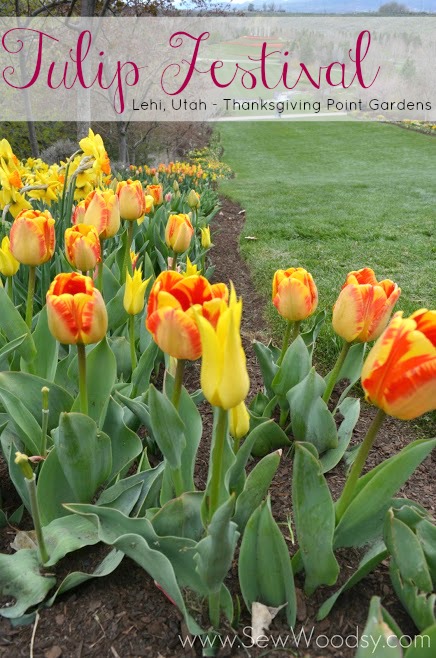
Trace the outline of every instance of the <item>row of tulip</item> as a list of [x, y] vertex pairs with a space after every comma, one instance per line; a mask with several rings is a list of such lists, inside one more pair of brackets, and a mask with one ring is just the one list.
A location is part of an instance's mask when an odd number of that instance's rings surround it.
[[[327, 313], [317, 313], [318, 293], [311, 274], [299, 267], [275, 272], [271, 301], [287, 322], [282, 348], [254, 343], [265, 387], [245, 406], [250, 385], [241, 338], [242, 302], [231, 284], [209, 282], [204, 264], [205, 251], [210, 247], [210, 232], [199, 220], [199, 195], [194, 191], [177, 199], [191, 208], [191, 215], [173, 212], [163, 223], [161, 210], [147, 212], [147, 197], [153, 197], [153, 208], [164, 208], [166, 190], [155, 183], [145, 191], [140, 181], [119, 181], [115, 189], [94, 190], [70, 213], [76, 223], [67, 229], [66, 258], [75, 271], [57, 272], [48, 285], [44, 305], [33, 305], [35, 268], [53, 256], [56, 223], [45, 210], [25, 209], [16, 215], [0, 264], [25, 263], [30, 269], [26, 323], [15, 305], [16, 285], [0, 291], [2, 343], [0, 358], [1, 447], [13, 482], [35, 525], [37, 547], [0, 556], [0, 587], [15, 598], [15, 604], [0, 610], [5, 617], [32, 620], [36, 606], [52, 605], [60, 594], [84, 581], [83, 572], [70, 573], [60, 584], [40, 566], [52, 567], [68, 553], [103, 541], [113, 550], [87, 579], [114, 571], [126, 554], [140, 563], [179, 608], [191, 633], [218, 633], [222, 614], [235, 625], [237, 613], [225, 582], [240, 537], [239, 576], [242, 595], [249, 610], [254, 602], [284, 608], [289, 625], [294, 626], [298, 607], [293, 575], [304, 570], [307, 595], [322, 585], [335, 585], [339, 575], [337, 548], [371, 545], [354, 574], [320, 609], [320, 618], [330, 611], [341, 592], [355, 584], [384, 559], [390, 558], [393, 587], [421, 631], [435, 623], [432, 593], [435, 584], [434, 539], [436, 528], [428, 513], [416, 503], [394, 496], [435, 445], [436, 440], [416, 441], [363, 476], [366, 459], [385, 414], [410, 420], [436, 407], [436, 311], [421, 309], [406, 319], [398, 312], [389, 320], [401, 291], [393, 281], [378, 281], [369, 267], [349, 274], [333, 310], [333, 327], [345, 344], [333, 371], [324, 380], [311, 365], [316, 339]], [[292, 558], [269, 505], [268, 489], [280, 463], [283, 446], [293, 453], [292, 495], [298, 549]], [[361, 446], [352, 453], [353, 464], [338, 502], [333, 502], [325, 474], [344, 458], [359, 416], [360, 401], [347, 395], [360, 376], [367, 399], [380, 409]], [[199, 491], [193, 478], [197, 452], [203, 432], [198, 403], [205, 398], [213, 408], [214, 420], [206, 488]], [[210, 628], [200, 628], [182, 592], [187, 588], [208, 601]], [[183, 385], [185, 363], [201, 358], [200, 391], [190, 394]], [[104, 263], [93, 280], [89, 260], [106, 241]], [[126, 227], [119, 244], [108, 235], [118, 225], [116, 207]], [[145, 280], [130, 250], [142, 242]], [[329, 403], [336, 382], [349, 380], [336, 405]], [[162, 391], [153, 384], [158, 364], [166, 364]], [[204, 272], [188, 261], [177, 264], [178, 255], [188, 251]], [[247, 475], [246, 470], [252, 454], [261, 458]], [[159, 263], [160, 272], [146, 266], [146, 257]], [[16, 576], [26, 571], [32, 589]], [[156, 255], [162, 244], [166, 245], [165, 259]], [[377, 340], [365, 360], [365, 345]], [[140, 425], [146, 429], [143, 439], [136, 434]], [[74, 195], [66, 182], [64, 197]], [[402, 536], [407, 537], [407, 551], [402, 550]], [[301, 324], [313, 316], [306, 332]], [[16, 524], [22, 509], [11, 516]], [[151, 248], [145, 236], [154, 236]]]

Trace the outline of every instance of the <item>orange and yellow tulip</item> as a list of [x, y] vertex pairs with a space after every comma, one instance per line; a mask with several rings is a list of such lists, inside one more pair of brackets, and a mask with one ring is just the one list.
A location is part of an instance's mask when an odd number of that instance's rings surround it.
[[388, 326], [372, 348], [364, 364], [361, 377], [362, 385], [367, 399], [391, 416], [404, 420], [410, 420], [436, 408], [436, 310], [421, 309], [412, 314], [409, 318], [403, 318], [402, 312], [396, 312]]
[[162, 185], [158, 184], [151, 184], [146, 186], [145, 190], [145, 194], [152, 197], [154, 205], [161, 205], [163, 201], [163, 190]]
[[377, 281], [373, 269], [365, 268], [357, 271], [350, 272], [334, 306], [332, 323], [335, 332], [347, 342], [367, 342], [377, 339], [387, 326], [394, 306], [401, 292], [400, 288], [393, 282], [389, 280]]
[[200, 336], [194, 313], [205, 316], [215, 327], [221, 312], [227, 307], [228, 288], [223, 284], [211, 284], [203, 277], [199, 275], [186, 276], [174, 271], [164, 271], [158, 276], [151, 289], [148, 301], [146, 325], [156, 343], [164, 352], [178, 359], [197, 360], [202, 353]]
[[176, 253], [184, 253], [189, 247], [194, 233], [194, 229], [188, 215], [183, 214], [170, 215], [167, 223], [165, 233], [165, 240], [168, 247], [172, 249]]
[[122, 219], [129, 221], [134, 221], [142, 218], [146, 210], [145, 197], [141, 182], [137, 180], [134, 181], [130, 179], [128, 180], [119, 182], [116, 189], [116, 194], [119, 200], [120, 214]]
[[278, 270], [274, 273], [272, 288], [272, 300], [280, 315], [290, 322], [299, 322], [307, 318], [314, 313], [318, 304], [318, 294], [317, 289], [311, 274], [303, 268], [296, 268], [292, 267], [285, 270]]
[[12, 225], [10, 233], [10, 249], [14, 257], [21, 263], [26, 265], [35, 266], [40, 265], [50, 260], [53, 255], [55, 247], [55, 231], [54, 229], [55, 221], [48, 210], [44, 211], [32, 210], [24, 210], [17, 215]]
[[46, 295], [48, 325], [51, 333], [61, 344], [90, 344], [98, 342], [105, 336], [108, 324], [108, 318], [106, 309], [101, 293], [95, 288], [91, 278], [78, 273], [59, 273], [53, 281]]
[[120, 225], [120, 212], [118, 196], [110, 189], [105, 190], [94, 190], [88, 194], [85, 200], [81, 202], [77, 205], [72, 218], [73, 224], [81, 223], [94, 226], [96, 228], [100, 238], [105, 239], [112, 237], [118, 232]]
[[20, 264], [18, 260], [14, 257], [10, 249], [10, 243], [9, 239], [6, 235], [1, 242], [0, 255], [0, 272], [3, 276], [8, 277], [14, 276], [18, 270]]
[[71, 266], [83, 272], [86, 272], [94, 269], [97, 263], [101, 261], [101, 253], [99, 236], [95, 226], [81, 223], [66, 229], [65, 234], [65, 252], [67, 259]]

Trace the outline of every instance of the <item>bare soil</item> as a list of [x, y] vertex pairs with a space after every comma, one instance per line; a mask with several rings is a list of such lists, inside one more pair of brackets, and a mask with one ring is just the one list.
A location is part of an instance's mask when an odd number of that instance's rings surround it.
[[[172, 658], [201, 655], [201, 647], [197, 644], [194, 649], [183, 648], [180, 637], [186, 637], [186, 631], [177, 610], [156, 586], [148, 574], [126, 557], [113, 575], [103, 579], [97, 579], [60, 598], [53, 608], [41, 610], [37, 625], [13, 628], [7, 619], [0, 618], [0, 658], [15, 658], [32, 655], [36, 658], [136, 658], [142, 656], [149, 658]], [[298, 649], [292, 639], [286, 642], [289, 630], [283, 617], [276, 617], [271, 628], [271, 634], [286, 643], [286, 650], [273, 649], [270, 643], [261, 648], [250, 648], [250, 641], [242, 629], [250, 625], [250, 617], [243, 604], [239, 631], [244, 646], [220, 649], [219, 656], [278, 657], [283, 656], [353, 658], [356, 648], [334, 648], [331, 643], [322, 649], [325, 639], [337, 635], [349, 638], [349, 644], [353, 645], [353, 636], [364, 629], [370, 598], [374, 595], [382, 597], [383, 604], [397, 621], [404, 633], [414, 635], [416, 629], [394, 594], [390, 582], [387, 565], [383, 564], [350, 591], [342, 596], [327, 619], [316, 623], [316, 614], [322, 602], [351, 574], [360, 557], [356, 550], [341, 550], [338, 556], [341, 566], [340, 582], [333, 588], [320, 588], [309, 600], [303, 593], [303, 580], [297, 576], [299, 606], [296, 636], [303, 629], [312, 639], [308, 647], [303, 638]], [[243, 325], [243, 339], [251, 382], [250, 396], [261, 390], [262, 380], [251, 344], [253, 339], [268, 340], [268, 328], [263, 314], [268, 302], [256, 293], [246, 264], [239, 255], [239, 236], [244, 220], [242, 208], [224, 199], [213, 228], [215, 280], [232, 280], [238, 293], [244, 300]], [[292, 465], [290, 456], [284, 452], [270, 491], [274, 516], [282, 526], [291, 554], [294, 550], [286, 523], [292, 512], [290, 489]], [[416, 437], [410, 425], [389, 418], [380, 432], [368, 463], [368, 469], [398, 451]], [[419, 502], [435, 513], [434, 456], [420, 466], [400, 493]], [[63, 560], [61, 567], [62, 575], [75, 570], [90, 570], [105, 554], [105, 546], [83, 550]], [[202, 489], [206, 478], [212, 415], [204, 405], [205, 438], [200, 447], [196, 475], [197, 486]], [[0, 463], [4, 508], [12, 510], [18, 506], [17, 495], [8, 485], [7, 469]], [[362, 415], [351, 443], [360, 442], [375, 413], [374, 409], [363, 404]], [[334, 498], [338, 497], [344, 482], [344, 466], [340, 463], [327, 477]], [[8, 527], [0, 532], [0, 549], [8, 553], [16, 530]], [[197, 362], [188, 369], [187, 382], [190, 389], [198, 385], [199, 366]], [[235, 563], [227, 583], [233, 593], [238, 593], [237, 570]], [[222, 629], [231, 638], [235, 633], [228, 629]], [[341, 643], [336, 637], [332, 644]]]

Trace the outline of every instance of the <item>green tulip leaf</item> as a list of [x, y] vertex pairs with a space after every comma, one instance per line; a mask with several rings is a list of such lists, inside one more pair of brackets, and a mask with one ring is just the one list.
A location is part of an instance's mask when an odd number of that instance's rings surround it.
[[161, 481], [164, 464], [162, 463], [152, 469], [144, 470], [129, 477], [118, 480], [114, 485], [105, 489], [97, 500], [97, 505], [116, 509], [124, 514], [128, 515], [133, 511], [134, 515], [138, 516], [153, 488], [157, 482], [158, 485]]
[[[253, 456], [258, 457], [262, 457], [273, 451], [281, 448], [288, 447], [292, 444], [288, 437], [281, 427], [271, 419], [258, 425], [250, 433], [245, 440], [243, 445], [247, 444], [248, 438], [253, 443], [252, 452]], [[254, 441], [250, 436], [255, 433], [255, 437]]]
[[113, 332], [121, 326], [126, 323], [128, 319], [128, 315], [125, 310], [123, 301], [124, 299], [125, 283], [118, 290], [114, 297], [107, 303], [108, 323], [109, 331]]
[[92, 418], [78, 413], [62, 413], [58, 431], [54, 433], [54, 441], [58, 459], [67, 481], [74, 495], [74, 499], [66, 502], [90, 502], [95, 494], [98, 487], [106, 481], [111, 473], [112, 463], [111, 439], [104, 433], [100, 431]]
[[327, 316], [326, 310], [322, 310], [317, 313], [314, 317], [313, 326], [307, 331], [303, 332], [300, 334], [306, 345], [309, 349], [310, 357], [312, 354], [314, 349], [315, 343], [324, 323]]
[[279, 465], [282, 451], [279, 450], [264, 457], [254, 468], [247, 477], [244, 488], [237, 499], [234, 520], [237, 525], [240, 532], [242, 533], [251, 515], [260, 504], [267, 494], [271, 483]]
[[155, 342], [152, 340], [142, 353], [136, 368], [135, 369], [132, 376], [132, 383], [136, 390], [138, 395], [143, 393], [149, 388], [150, 377], [154, 367], [156, 359], [159, 353], [159, 349]]
[[43, 533], [45, 542], [49, 556], [49, 560], [44, 566], [49, 567], [55, 565], [67, 554], [85, 547], [97, 544], [99, 540], [97, 531], [94, 524], [86, 518], [71, 514], [54, 520], [43, 528]]
[[287, 620], [290, 627], [295, 626], [297, 602], [292, 567], [288, 549], [282, 534], [271, 513], [270, 500], [262, 502], [253, 513], [247, 523], [242, 540], [239, 558], [239, 579], [241, 590], [246, 606], [250, 612], [254, 602], [259, 602], [272, 607], [279, 607], [286, 605]]
[[335, 421], [326, 404], [321, 397], [325, 388], [324, 380], [316, 372], [313, 367], [305, 378], [288, 392], [287, 397], [290, 408], [292, 432], [295, 440], [302, 442], [309, 442], [315, 446], [319, 454], [338, 447], [338, 438]]
[[32, 335], [36, 349], [36, 355], [31, 364], [27, 364], [23, 359], [22, 368], [23, 372], [30, 372], [50, 382], [54, 381], [56, 373], [58, 361], [59, 346], [58, 342], [51, 333], [48, 326], [47, 309], [45, 305], [39, 314], [37, 325]]
[[[88, 411], [90, 417], [97, 423], [100, 428], [103, 425], [111, 393], [115, 384], [117, 369], [115, 356], [109, 346], [106, 338], [105, 338], [87, 353], [86, 363], [87, 375]], [[80, 411], [80, 400], [77, 396], [73, 406], [72, 411]]]
[[432, 579], [434, 587], [436, 584], [436, 526], [427, 519], [424, 519], [416, 525], [416, 532], [423, 550]]
[[139, 456], [142, 451], [142, 444], [137, 434], [125, 426], [124, 420], [124, 412], [122, 407], [115, 401], [113, 397], [110, 397], [102, 430], [110, 437], [112, 457], [112, 468], [109, 480], [124, 470]]
[[396, 455], [386, 460], [358, 480], [355, 491], [355, 495], [336, 528], [335, 537], [335, 547], [359, 546], [369, 542], [380, 536], [387, 510], [392, 506], [392, 497], [410, 477], [416, 468], [430, 453], [436, 445], [436, 439], [431, 440], [418, 440], [405, 447]]
[[[42, 400], [41, 389], [45, 386], [49, 388], [49, 406], [48, 429], [49, 432], [59, 425], [59, 417], [62, 411], [70, 411], [73, 404], [73, 398], [64, 388], [52, 382], [37, 376], [21, 372], [10, 371], [10, 372], [0, 372], [0, 389], [6, 390], [20, 400], [25, 400], [25, 404], [27, 411], [31, 413], [38, 425], [41, 421], [42, 411]], [[34, 429], [37, 426], [32, 425]]]
[[317, 617], [318, 621], [325, 619], [331, 611], [339, 597], [346, 591], [350, 589], [359, 582], [388, 556], [388, 552], [383, 542], [379, 541], [370, 548], [362, 558], [355, 573], [345, 582], [339, 590], [338, 590], [323, 603], [318, 612]]
[[41, 451], [42, 432], [41, 427], [21, 400], [7, 389], [1, 388], [1, 378], [0, 381], [0, 400], [8, 414], [11, 428], [23, 443], [27, 451], [32, 455], [39, 455]]
[[355, 658], [402, 658], [403, 654], [400, 642], [393, 629], [386, 622], [380, 602], [380, 597], [373, 597], [371, 600], [367, 623], [361, 637], [357, 653]]
[[26, 339], [16, 348], [18, 353], [25, 361], [32, 362], [36, 354], [36, 348], [33, 339], [25, 322], [9, 297], [5, 288], [0, 287], [0, 327], [10, 343], [26, 334]]
[[182, 461], [182, 454], [186, 447], [185, 428], [185, 424], [169, 399], [161, 393], [151, 384], [149, 391], [149, 406], [150, 420], [153, 431], [153, 435], [163, 455], [172, 469], [180, 469]]
[[52, 576], [45, 576], [41, 575], [38, 555], [36, 549], [23, 549], [11, 555], [0, 554], [0, 592], [2, 596], [12, 597], [16, 602], [12, 605], [0, 608], [0, 614], [4, 617], [11, 619], [19, 618], [30, 608], [42, 602], [50, 590], [56, 583], [56, 579]]
[[63, 503], [74, 502], [76, 499], [75, 495], [66, 478], [58, 458], [57, 450], [54, 447], [49, 453], [42, 465], [37, 482], [37, 495], [39, 506], [42, 526], [45, 526], [55, 519], [62, 517], [68, 514], [67, 510], [63, 507]]
[[409, 581], [420, 590], [431, 594], [433, 585], [431, 575], [428, 569], [426, 559], [419, 539], [411, 529], [404, 523], [395, 517], [392, 509], [387, 512], [384, 528], [384, 541], [399, 570], [402, 580]]
[[359, 343], [352, 346], [349, 351], [337, 377], [336, 382], [343, 380], [343, 379], [348, 380], [348, 384], [341, 394], [338, 404], [339, 406], [344, 401], [349, 392], [359, 379], [361, 374], [365, 355], [366, 343]]
[[203, 496], [203, 492], [189, 492], [167, 502], [151, 519], [152, 524], [157, 534], [161, 536], [169, 536], [186, 537], [196, 541], [200, 540], [204, 534], [204, 529], [201, 517], [201, 507]]
[[224, 580], [231, 566], [239, 534], [236, 523], [231, 520], [234, 509], [234, 496], [230, 496], [227, 501], [216, 510], [209, 524], [206, 536], [197, 545], [194, 559], [197, 565], [196, 570], [205, 586], [207, 593], [215, 593], [220, 591]]
[[338, 447], [327, 451], [320, 457], [323, 473], [330, 471], [339, 463], [347, 449], [353, 433], [354, 428], [359, 418], [360, 412], [360, 400], [352, 398], [345, 398], [342, 403], [338, 406], [338, 410], [343, 417], [341, 424], [338, 430]]
[[311, 357], [308, 349], [302, 337], [298, 336], [291, 344], [287, 350], [282, 363], [279, 369], [275, 375], [271, 385], [274, 393], [280, 397], [286, 398], [288, 391], [298, 384], [308, 375], [311, 369]]
[[257, 358], [261, 371], [264, 385], [267, 396], [270, 398], [274, 397], [274, 392], [272, 388], [272, 383], [276, 374], [279, 369], [275, 362], [273, 351], [267, 346], [257, 341], [253, 341], [253, 348]]
[[398, 597], [412, 619], [416, 626], [420, 631], [436, 623], [435, 609], [436, 601], [436, 593], [429, 594], [424, 592], [420, 592], [416, 586], [409, 581], [403, 579], [399, 569], [394, 559], [391, 559], [390, 566], [390, 574], [393, 587]]
[[0, 350], [0, 360], [3, 359], [18, 348], [28, 336], [28, 333], [26, 333], [11, 341], [6, 343]]
[[333, 540], [335, 524], [335, 514], [333, 501], [318, 458], [315, 450], [311, 444], [296, 443], [292, 485], [295, 525], [306, 576], [305, 585], [306, 594], [311, 594], [320, 584], [332, 585], [336, 582], [339, 572], [339, 566], [333, 553]]
[[405, 658], [434, 658], [434, 648], [436, 645], [436, 624], [433, 625], [423, 630], [421, 634], [415, 637], [413, 642], [407, 650], [405, 654]]

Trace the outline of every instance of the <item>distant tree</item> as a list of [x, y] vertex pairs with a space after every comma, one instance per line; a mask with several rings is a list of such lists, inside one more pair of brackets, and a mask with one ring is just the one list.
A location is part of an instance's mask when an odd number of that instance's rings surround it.
[[247, 6], [247, 11], [250, 12], [256, 11], [255, 10], [255, 8], [253, 3], [249, 3], [248, 8]]
[[410, 13], [409, 9], [406, 5], [396, 2], [389, 2], [380, 6], [378, 10], [379, 14], [392, 16], [393, 15], [401, 15]]

